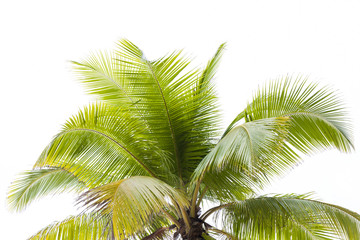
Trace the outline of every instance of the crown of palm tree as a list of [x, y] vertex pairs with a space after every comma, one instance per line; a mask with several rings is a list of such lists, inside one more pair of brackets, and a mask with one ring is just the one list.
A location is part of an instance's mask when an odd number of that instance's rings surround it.
[[[351, 130], [342, 103], [330, 88], [321, 88], [301, 77], [294, 79], [287, 77], [272, 82], [257, 91], [252, 100], [225, 130], [221, 131], [219, 109], [213, 79], [225, 46], [222, 44], [204, 69], [185, 70], [191, 62], [178, 51], [154, 61], [147, 60], [140, 49], [126, 39], [119, 41], [117, 50], [90, 56], [87, 60], [72, 63], [89, 94], [95, 95], [98, 101], [89, 105], [67, 121], [61, 130], [43, 151], [32, 170], [23, 172], [11, 185], [8, 197], [9, 207], [17, 212], [23, 210], [33, 201], [45, 195], [70, 191], [79, 193], [78, 203], [84, 206], [83, 213], [50, 225], [29, 239], [249, 239], [360, 239], [360, 215], [341, 207], [315, 200], [309, 195], [285, 195], [259, 196], [258, 192], [269, 184], [270, 180], [285, 173], [301, 161], [301, 155], [332, 148], [348, 153], [353, 147], [350, 135]], [[201, 202], [209, 200], [214, 205], [201, 215]], [[214, 216], [215, 224], [207, 223], [209, 216]]]

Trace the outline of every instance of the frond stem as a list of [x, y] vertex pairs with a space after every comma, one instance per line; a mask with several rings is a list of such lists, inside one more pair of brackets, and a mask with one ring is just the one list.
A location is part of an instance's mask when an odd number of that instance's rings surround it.
[[171, 133], [172, 140], [174, 148], [175, 156], [177, 164], [179, 177], [180, 181], [180, 185], [183, 185], [181, 169], [180, 162], [180, 158], [178, 148], [176, 143], [174, 131], [171, 120], [170, 116], [169, 111], [166, 100], [158, 79], [149, 61], [145, 60], [146, 63], [151, 72], [152, 75], [157, 84], [166, 110], [167, 118], [169, 125]]
[[179, 228], [180, 228], [180, 224], [171, 214], [167, 212], [163, 209], [161, 209], [162, 212], [166, 217], [167, 218], [172, 222]]
[[226, 236], [230, 239], [234, 239], [234, 237], [230, 235], [230, 234], [226, 232], [213, 227], [211, 227], [210, 226], [209, 231], [211, 231], [222, 234]]
[[158, 239], [155, 237], [160, 237], [157, 235], [159, 235], [164, 232], [167, 231], [171, 230], [176, 227], [174, 226], [176, 225], [170, 225], [172, 226], [164, 227], [160, 228], [156, 230], [156, 231], [149, 235], [141, 239], [143, 240], [147, 240], [156, 239], [154, 238]]
[[206, 186], [200, 196], [197, 202], [196, 206], [199, 207], [201, 202], [205, 195], [205, 194], [209, 188], [210, 187]]
[[235, 202], [231, 202], [231, 203], [220, 205], [216, 207], [210, 209], [203, 214], [200, 218], [201, 219], [204, 221], [213, 213], [218, 210], [232, 205], [236, 203]]
[[187, 214], [184, 208], [180, 207], [180, 208], [182, 215], [183, 218], [186, 226], [187, 231], [189, 231], [191, 228], [189, 215]]
[[191, 217], [195, 217], [196, 211], [195, 213], [196, 209], [196, 202], [199, 190], [200, 190], [200, 183], [201, 185], [200, 178], [198, 182], [196, 185], [193, 195], [192, 202], [191, 201], [190, 215]]

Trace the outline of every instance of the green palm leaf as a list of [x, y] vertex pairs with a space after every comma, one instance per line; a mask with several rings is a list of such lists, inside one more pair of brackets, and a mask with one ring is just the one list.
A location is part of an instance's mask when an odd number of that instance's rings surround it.
[[280, 117], [291, 117], [288, 141], [290, 145], [305, 153], [309, 153], [333, 147], [345, 152], [349, 152], [353, 147], [350, 132], [351, 128], [348, 123], [343, 105], [336, 93], [328, 88], [318, 88], [316, 84], [308, 84], [306, 79], [299, 78], [294, 81], [288, 76], [284, 80], [278, 81], [274, 81], [257, 92], [253, 100], [247, 107], [233, 122], [228, 128], [226, 132], [238, 124], [241, 120], [250, 121], [267, 118]]
[[86, 184], [82, 182], [72, 174], [66, 170], [61, 168], [43, 168], [41, 169], [35, 169], [30, 171], [26, 171], [20, 174], [16, 180], [12, 183], [9, 190], [7, 199], [9, 208], [14, 211], [21, 211], [25, 209], [31, 202], [49, 194], [58, 194], [64, 192], [75, 192], [79, 193], [87, 189]]
[[115, 182], [90, 190], [82, 195], [79, 201], [84, 203], [87, 209], [92, 210], [94, 209], [104, 215], [112, 215], [113, 230], [116, 238], [121, 239], [143, 232], [145, 224], [155, 216], [165, 212], [173, 211], [172, 214], [179, 214], [173, 210], [175, 206], [181, 209], [187, 208], [189, 203], [185, 196], [179, 191], [159, 180], [155, 178], [142, 176], [136, 176]]
[[[218, 144], [204, 159], [199, 165], [194, 174], [193, 183], [204, 176], [204, 182], [208, 181], [208, 186], [213, 187], [214, 191], [220, 193], [222, 186], [218, 189], [211, 179], [222, 179], [223, 184], [228, 182], [231, 187], [231, 182], [226, 180], [236, 168], [239, 173], [239, 177], [245, 180], [239, 181], [243, 187], [245, 183], [249, 183], [249, 190], [252, 186], [254, 190], [264, 187], [271, 177], [282, 175], [301, 161], [299, 151], [307, 154], [327, 148], [334, 147], [342, 151], [350, 151], [353, 146], [350, 134], [350, 127], [346, 118], [342, 104], [334, 92], [326, 88], [318, 89], [316, 84], [309, 84], [300, 78], [292, 82], [289, 77], [280, 82], [274, 82], [260, 90], [245, 110], [239, 114], [229, 126]], [[267, 122], [282, 118], [287, 119], [286, 124], [281, 127]], [[212, 172], [217, 171], [216, 176]]]
[[[228, 200], [242, 200], [247, 194], [251, 194], [260, 189], [268, 182], [269, 177], [282, 173], [284, 166], [291, 165], [296, 157], [295, 153], [289, 149], [285, 148], [284, 142], [287, 136], [289, 125], [289, 117], [280, 117], [276, 118], [261, 119], [236, 126], [229, 131], [203, 160], [198, 166], [193, 177], [193, 182], [203, 181], [205, 185], [209, 187], [209, 196], [214, 194], [216, 199], [223, 201]], [[229, 191], [223, 190], [228, 188]]]
[[88, 57], [87, 60], [83, 60], [79, 62], [73, 61], [74, 70], [79, 79], [86, 89], [89, 94], [94, 94], [100, 99], [108, 102], [120, 104], [130, 104], [134, 103], [134, 101], [129, 94], [129, 85], [127, 79], [117, 73], [125, 66], [117, 64], [116, 60], [115, 60], [117, 56], [111, 52], [99, 52]]
[[[98, 214], [89, 213], [91, 214], [83, 214], [75, 216], [72, 216], [62, 221], [56, 222], [44, 228], [33, 236], [28, 239], [30, 240], [40, 240], [63, 239], [90, 240], [109, 240], [115, 238], [111, 216], [107, 215], [103, 216]], [[143, 226], [143, 232], [141, 233], [139, 232], [133, 235], [131, 239], [163, 239], [165, 238], [146, 238], [152, 233], [153, 233], [161, 227], [165, 225], [169, 225], [169, 222], [165, 219], [161, 217], [156, 217]], [[168, 232], [164, 232], [161, 236], [166, 237], [165, 239], [169, 239], [170, 236]], [[170, 227], [168, 231], [171, 231]]]
[[117, 104], [128, 105], [132, 115], [141, 118], [148, 131], [146, 138], [156, 142], [158, 147], [168, 153], [171, 164], [171, 172], [180, 177], [181, 182], [187, 183], [193, 171], [204, 156], [209, 152], [212, 145], [211, 140], [216, 134], [219, 119], [217, 113], [216, 97], [212, 81], [225, 45], [221, 45], [214, 57], [203, 71], [196, 71], [183, 72], [190, 62], [185, 58], [181, 56], [181, 52], [175, 52], [156, 61], [150, 61], [144, 58], [142, 51], [130, 41], [123, 39], [118, 43], [119, 49], [116, 53], [100, 53], [96, 56], [92, 56], [86, 61], [74, 62], [76, 72], [81, 76], [81, 80], [90, 93], [94, 94], [102, 100]]
[[149, 138], [157, 141], [161, 149], [168, 150], [171, 154], [170, 156], [173, 163], [173, 173], [177, 175], [181, 182], [187, 182], [193, 170], [209, 150], [209, 136], [211, 137], [217, 129], [218, 118], [216, 117], [217, 111], [215, 102], [216, 98], [211, 81], [223, 50], [223, 46], [220, 47], [217, 53], [200, 76], [197, 71], [183, 72], [189, 61], [181, 56], [179, 51], [155, 61], [149, 61], [144, 58], [142, 52], [135, 45], [128, 41], [122, 40], [119, 44], [120, 49], [117, 54], [120, 56], [119, 64], [129, 64], [131, 69], [139, 69], [135, 72], [133, 71], [129, 74], [120, 72], [119, 75], [125, 75], [130, 79], [132, 88], [138, 100], [134, 106], [138, 109], [143, 112], [143, 117], [146, 121], [150, 129]]
[[168, 172], [166, 160], [161, 151], [150, 141], [143, 138], [144, 127], [142, 122], [131, 116], [128, 110], [104, 104], [95, 103], [81, 111], [75, 116], [68, 120], [61, 131], [44, 151], [34, 167], [49, 166], [56, 166], [65, 168], [87, 184], [91, 188], [133, 175], [144, 175], [155, 176], [155, 169], [158, 177], [169, 177], [163, 174]]
[[289, 118], [285, 117], [281, 118], [271, 118], [245, 123], [234, 128], [224, 137], [204, 159], [199, 165], [199, 168], [207, 168], [210, 170], [220, 171], [225, 168], [228, 168], [239, 171], [252, 171], [252, 169], [267, 163], [264, 158], [271, 157], [282, 150], [281, 146], [285, 140], [287, 132]]
[[206, 218], [216, 211], [215, 217], [216, 221], [221, 221], [224, 227], [224, 230], [239, 239], [358, 239], [360, 236], [360, 215], [343, 208], [336, 206], [309, 199], [307, 195], [277, 195], [279, 196], [269, 197], [265, 196], [227, 204], [210, 210], [202, 216]]
[[28, 239], [30, 240], [39, 240], [62, 239], [66, 239], [89, 240], [105, 240], [112, 239], [111, 224], [108, 218], [95, 215], [91, 214], [81, 214], [83, 215], [73, 216], [68, 218], [62, 221], [54, 223], [50, 225], [43, 229], [33, 236]]

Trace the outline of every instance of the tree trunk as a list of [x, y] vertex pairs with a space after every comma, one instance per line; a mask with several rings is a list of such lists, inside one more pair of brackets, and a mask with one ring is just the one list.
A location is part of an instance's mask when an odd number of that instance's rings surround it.
[[206, 232], [204, 228], [204, 224], [203, 221], [197, 218], [190, 218], [190, 221], [191, 227], [189, 231], [186, 231], [186, 226], [184, 221], [182, 220], [184, 219], [180, 219], [179, 222], [181, 225], [177, 232], [174, 235], [174, 239], [176, 239], [179, 235], [181, 236], [183, 240], [200, 240], [204, 239], [202, 236], [202, 234]]

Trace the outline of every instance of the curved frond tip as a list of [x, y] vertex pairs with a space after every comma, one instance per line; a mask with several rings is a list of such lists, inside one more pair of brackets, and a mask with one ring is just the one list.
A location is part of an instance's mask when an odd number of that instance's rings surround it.
[[267, 197], [267, 196], [249, 199], [243, 201], [226, 204], [208, 211], [203, 217], [207, 217], [212, 213], [218, 213], [214, 215], [217, 222], [221, 221], [224, 227], [225, 231], [240, 239], [266, 239], [270, 240], [275, 239], [307, 239], [311, 240], [318, 239], [360, 239], [360, 215], [344, 208], [337, 206], [313, 200], [307, 198], [307, 195], [291, 195], [278, 195], [274, 197]]
[[91, 214], [83, 214], [81, 215], [68, 217], [68, 218], [62, 221], [56, 222], [44, 228], [36, 234], [29, 238], [29, 240], [37, 240], [60, 239], [66, 239], [89, 240], [107, 240], [113, 237], [111, 230], [111, 219], [97, 215]]
[[30, 203], [44, 196], [51, 194], [58, 194], [64, 192], [75, 192], [79, 193], [87, 189], [87, 186], [70, 172], [64, 169], [60, 168], [55, 168], [52, 167], [48, 168], [35, 169], [21, 173], [15, 181], [10, 186], [7, 199], [9, 208], [14, 211], [21, 211], [25, 209]]
[[243, 112], [239, 114], [228, 128], [228, 131], [241, 121], [249, 122], [261, 119], [277, 117], [291, 117], [288, 141], [290, 145], [305, 153], [310, 153], [329, 148], [336, 148], [341, 151], [348, 152], [354, 147], [352, 140], [351, 132], [352, 128], [343, 103], [336, 92], [327, 87], [318, 88], [318, 84], [313, 83], [309, 83], [307, 79], [299, 77], [294, 80], [288, 76], [278, 81], [273, 81], [269, 84], [258, 90], [252, 101]]

